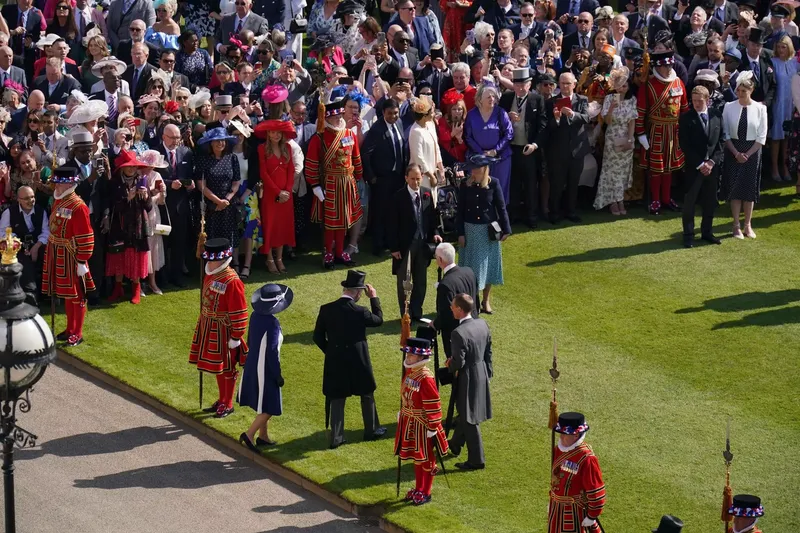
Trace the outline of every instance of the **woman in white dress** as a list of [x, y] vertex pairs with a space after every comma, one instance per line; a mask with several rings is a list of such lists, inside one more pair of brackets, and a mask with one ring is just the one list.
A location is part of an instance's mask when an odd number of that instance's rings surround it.
[[415, 119], [415, 123], [411, 126], [408, 136], [408, 145], [410, 157], [409, 163], [415, 163], [419, 166], [423, 176], [422, 181], [422, 186], [431, 189], [434, 206], [436, 205], [439, 184], [444, 182], [444, 169], [434, 119], [435, 111], [431, 98], [419, 97], [411, 103]]
[[165, 205], [166, 189], [162, 176], [154, 169], [167, 168], [168, 165], [163, 155], [154, 150], [146, 150], [140, 157], [141, 161], [148, 166], [142, 170], [147, 177], [147, 186], [151, 193], [154, 208], [147, 213], [148, 219], [148, 226], [147, 230], [149, 249], [148, 283], [153, 294], [158, 295], [163, 294], [156, 281], [156, 274], [165, 264], [165, 254], [162, 234], [155, 233], [156, 225], [161, 224], [160, 206]]

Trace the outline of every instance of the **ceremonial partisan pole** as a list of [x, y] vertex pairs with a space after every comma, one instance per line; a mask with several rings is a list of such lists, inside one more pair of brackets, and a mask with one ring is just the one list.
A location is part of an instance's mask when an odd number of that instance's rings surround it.
[[[204, 196], [205, 182], [201, 181], [200, 213], [201, 211], [200, 228], [196, 250], [196, 256], [199, 260], [200, 264], [200, 312], [202, 315], [203, 288], [203, 284], [205, 272], [205, 267], [202, 255], [207, 237], [205, 230], [205, 200]], [[203, 407], [203, 372], [198, 369], [199, 375], [199, 404], [201, 410]]]
[[[411, 251], [409, 250], [406, 263], [406, 275], [403, 282], [404, 300], [404, 313], [401, 322], [401, 329], [400, 344], [403, 348], [407, 346], [407, 341], [411, 334], [410, 328], [411, 322], [409, 314], [410, 298], [413, 287], [413, 283], [411, 275]], [[399, 455], [399, 450], [394, 450], [398, 454], [397, 467], [396, 486], [397, 498], [400, 494], [401, 472], [402, 461]], [[401, 392], [404, 377], [405, 379], [405, 371], [404, 362], [406, 353], [401, 351], [402, 355], [401, 368]], [[400, 404], [400, 408], [402, 409], [403, 400], [401, 395]]]
[[731, 516], [727, 513], [732, 504], [732, 489], [730, 485], [730, 467], [734, 456], [731, 452], [730, 443], [730, 417], [727, 422], [726, 433], [726, 447], [723, 453], [726, 469], [726, 477], [725, 486], [723, 492], [723, 500], [721, 516], [724, 526], [724, 532], [728, 532]]
[[557, 385], [557, 381], [560, 375], [558, 368], [557, 340], [554, 336], [553, 347], [553, 354], [552, 367], [549, 371], [552, 383], [552, 399], [550, 402], [548, 426], [551, 430], [551, 448], [550, 446], [551, 456], [550, 468], [552, 471], [552, 465], [554, 460], [555, 438], [555, 431], [554, 429], [558, 421]]

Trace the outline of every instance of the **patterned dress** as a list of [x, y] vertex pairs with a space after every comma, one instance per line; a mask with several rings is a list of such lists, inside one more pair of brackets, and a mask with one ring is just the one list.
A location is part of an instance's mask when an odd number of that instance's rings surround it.
[[209, 16], [211, 12], [219, 12], [219, 1], [196, 0], [187, 3], [185, 12], [186, 28], [194, 30], [197, 34], [198, 38], [209, 37], [214, 37], [218, 22]]
[[[735, 200], [754, 202], [758, 201], [760, 189], [761, 161], [761, 149], [760, 149], [744, 163], [739, 163], [729, 151], [724, 158], [723, 175], [723, 184], [724, 194], [728, 201]], [[756, 140], [747, 140], [748, 118], [748, 110], [755, 105], [762, 105], [754, 101], [750, 106], [742, 106], [737, 132], [738, 139], [731, 139], [735, 149], [743, 154], [751, 149]]]
[[791, 84], [792, 76], [796, 75], [798, 68], [798, 63], [797, 59], [793, 57], [786, 61], [773, 56], [772, 61], [775, 73], [776, 87], [775, 96], [771, 108], [769, 138], [775, 140], [783, 140], [785, 137], [783, 126], [784, 121], [791, 120], [794, 108], [791, 91]]
[[[235, 154], [228, 153], [217, 159], [211, 155], [205, 154], [198, 158], [195, 164], [195, 179], [205, 182], [205, 186], [219, 198], [223, 198], [233, 190], [233, 183], [241, 181], [241, 177], [238, 159]], [[236, 212], [237, 206], [233, 203], [223, 210], [219, 211], [213, 203], [206, 199], [206, 231], [208, 239], [217, 238], [227, 238], [235, 249], [238, 245], [241, 235], [238, 227]]]
[[176, 55], [175, 71], [184, 74], [188, 79], [191, 84], [199, 86], [208, 86], [210, 82], [211, 76], [213, 69], [213, 63], [210, 56], [205, 49], [199, 49], [191, 54], [187, 54], [181, 50]]
[[458, 61], [460, 47], [467, 30], [473, 26], [465, 22], [466, 15], [472, 4], [472, 0], [460, 0], [457, 7], [447, 7], [447, 2], [453, 0], [440, 0], [440, 6], [441, 10], [445, 15], [443, 33], [443, 39], [445, 48], [447, 52], [447, 60], [452, 63]]
[[610, 125], [607, 116], [611, 103], [616, 99], [617, 95], [608, 95], [604, 100], [602, 113], [606, 117], [604, 121], [607, 125], [603, 155], [603, 162], [594, 205], [595, 209], [600, 209], [612, 203], [622, 201], [626, 189], [632, 186], [633, 148], [627, 149], [619, 149], [616, 145], [615, 141], [628, 138], [628, 123], [637, 118], [636, 101], [635, 97], [621, 101], [614, 109], [611, 115]]

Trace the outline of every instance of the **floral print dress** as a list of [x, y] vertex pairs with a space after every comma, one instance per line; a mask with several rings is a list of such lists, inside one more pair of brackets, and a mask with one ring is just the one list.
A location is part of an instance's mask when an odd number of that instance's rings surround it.
[[[611, 122], [606, 128], [602, 168], [599, 179], [596, 197], [594, 204], [595, 209], [601, 209], [615, 202], [623, 201], [625, 190], [632, 186], [633, 148], [627, 149], [621, 149], [616, 145], [615, 141], [628, 138], [628, 123], [637, 118], [637, 101], [635, 96], [629, 99], [623, 100], [616, 106], [611, 114]], [[614, 94], [605, 97], [602, 110], [602, 115], [606, 117], [612, 102], [618, 97]]]

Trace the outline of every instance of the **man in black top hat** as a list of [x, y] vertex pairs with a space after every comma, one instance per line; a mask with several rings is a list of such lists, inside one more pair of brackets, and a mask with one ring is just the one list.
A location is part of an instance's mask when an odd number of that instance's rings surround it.
[[756, 525], [758, 518], [764, 515], [764, 511], [761, 500], [758, 496], [744, 494], [734, 495], [731, 507], [727, 510], [729, 515], [733, 516], [732, 526], [728, 521], [729, 527], [727, 533], [763, 533]]
[[658, 528], [652, 530], [652, 533], [681, 533], [683, 526], [683, 522], [678, 518], [674, 516], [670, 515], [663, 515]]
[[[366, 327], [380, 327], [383, 322], [382, 311], [376, 290], [370, 285], [365, 283], [365, 272], [349, 270], [345, 281], [341, 283], [343, 290], [342, 295], [338, 300], [321, 306], [313, 335], [314, 342], [325, 355], [323, 375], [323, 393], [326, 398], [326, 429], [330, 418], [331, 429], [330, 448], [334, 449], [344, 443], [344, 411], [346, 398], [354, 395], [360, 396], [365, 440], [374, 440], [386, 434], [386, 428], [380, 427], [373, 394], [376, 388], [366, 337]], [[363, 292], [370, 300], [371, 311], [356, 304]]]
[[764, 51], [763, 46], [765, 41], [763, 29], [756, 27], [751, 28], [745, 53], [742, 58], [740, 71], [752, 70], [756, 86], [752, 94], [752, 99], [764, 104], [769, 109], [774, 98], [776, 87], [776, 82], [773, 64], [768, 52]]

